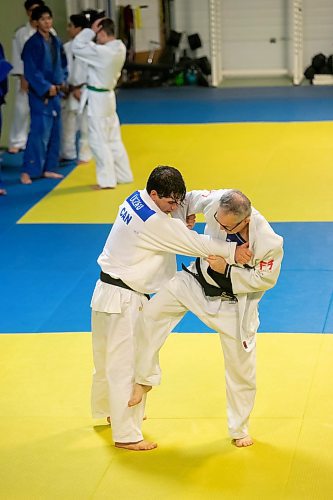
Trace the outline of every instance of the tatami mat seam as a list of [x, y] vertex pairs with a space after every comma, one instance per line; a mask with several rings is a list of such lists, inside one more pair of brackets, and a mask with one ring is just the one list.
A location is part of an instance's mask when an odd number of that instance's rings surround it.
[[324, 322], [323, 328], [323, 332], [324, 334], [328, 334], [333, 333], [333, 332], [325, 332], [326, 327], [330, 314], [330, 312], [333, 307], [333, 292], [332, 292], [330, 301], [328, 307], [326, 315]]

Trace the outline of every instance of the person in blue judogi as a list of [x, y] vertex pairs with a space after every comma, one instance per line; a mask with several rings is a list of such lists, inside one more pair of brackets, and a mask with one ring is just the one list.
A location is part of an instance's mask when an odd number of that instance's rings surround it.
[[[2, 123], [2, 118], [1, 107], [5, 102], [5, 96], [8, 91], [8, 82], [7, 78], [8, 74], [12, 68], [12, 66], [5, 58], [4, 52], [1, 42], [0, 45], [0, 135], [1, 137]], [[0, 171], [0, 195], [7, 195], [6, 191], [2, 183], [1, 174], [1, 168]], [[1, 157], [0, 160], [1, 163]]]
[[50, 32], [53, 22], [51, 9], [45, 5], [34, 9], [31, 18], [37, 22], [37, 32], [26, 42], [22, 54], [24, 66], [24, 75], [29, 85], [29, 100], [31, 119], [30, 129], [22, 166], [21, 180], [22, 184], [31, 184], [33, 178], [44, 177], [58, 179], [64, 177], [54, 171], [58, 164], [59, 158], [61, 127], [61, 92], [64, 87], [67, 76], [67, 63], [61, 41]]

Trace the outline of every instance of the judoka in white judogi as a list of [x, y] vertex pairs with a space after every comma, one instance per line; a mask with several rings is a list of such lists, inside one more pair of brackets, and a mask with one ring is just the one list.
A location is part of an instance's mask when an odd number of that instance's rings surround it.
[[68, 71], [69, 75], [67, 81], [70, 87], [70, 91], [68, 97], [62, 101], [62, 130], [61, 157], [64, 161], [77, 158], [76, 135], [79, 130], [78, 155], [79, 162], [88, 162], [93, 157], [88, 142], [88, 134], [87, 111], [85, 106], [80, 114], [80, 100], [75, 97], [72, 89], [76, 88], [82, 93], [85, 88], [87, 80], [87, 64], [83, 62], [79, 59], [74, 57], [72, 50], [73, 39], [64, 44], [64, 48], [68, 65]]
[[[228, 425], [230, 436], [244, 445], [252, 444], [252, 440], [248, 438], [248, 420], [254, 404], [256, 390], [255, 337], [259, 324], [258, 304], [265, 291], [273, 287], [278, 279], [283, 254], [281, 237], [276, 234], [261, 214], [252, 207], [250, 216], [240, 221], [239, 217], [234, 217], [236, 226], [228, 233], [217, 220], [223, 213], [220, 203], [220, 198], [231, 190], [219, 190], [215, 191], [195, 191], [188, 193], [183, 209], [183, 218], [187, 214], [204, 213], [206, 222], [205, 234], [220, 239], [225, 242], [237, 235], [241, 244], [245, 242], [237, 231], [245, 230], [248, 223], [248, 237], [249, 249], [252, 253], [252, 258], [244, 267], [238, 265], [226, 266], [223, 275], [214, 273], [205, 259], [199, 259], [186, 270], [179, 272], [145, 306], [143, 315], [144, 323], [137, 336], [136, 382], [146, 387], [160, 384], [161, 376], [159, 361], [159, 351], [169, 334], [176, 326], [187, 311], [191, 311], [196, 315], [209, 327], [219, 333], [224, 355], [227, 398]], [[207, 288], [212, 285], [214, 294], [216, 288], [222, 287], [216, 296], [207, 296], [211, 291], [204, 290], [203, 286]]]
[[[126, 48], [122, 41], [115, 39], [113, 35], [107, 35], [104, 29], [109, 29], [111, 20], [103, 19], [94, 23], [96, 31], [88, 28], [83, 30], [73, 40], [72, 49], [75, 56], [88, 65], [87, 89], [82, 98], [81, 107], [88, 99], [88, 125], [89, 143], [96, 162], [97, 185], [102, 188], [113, 188], [119, 183], [127, 183], [132, 182], [133, 178], [127, 153], [121, 138], [119, 119], [116, 110], [116, 99], [114, 90], [124, 64], [126, 55]], [[93, 42], [96, 35], [97, 43]]]
[[27, 88], [27, 84], [25, 84], [24, 77], [23, 62], [21, 58], [22, 51], [25, 43], [36, 31], [36, 28], [31, 25], [28, 21], [24, 26], [20, 27], [15, 33], [12, 44], [12, 60], [13, 68], [11, 74], [16, 77], [15, 80], [15, 95], [13, 119], [10, 130], [9, 137], [9, 151], [15, 152], [20, 149], [25, 149], [28, 133], [30, 120], [29, 119], [30, 115]]

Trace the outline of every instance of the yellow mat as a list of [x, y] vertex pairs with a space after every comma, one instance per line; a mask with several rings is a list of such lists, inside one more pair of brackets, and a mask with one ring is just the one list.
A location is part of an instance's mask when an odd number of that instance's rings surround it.
[[217, 334], [193, 334], [171, 335], [162, 352], [163, 384], [149, 394], [147, 410], [148, 419], [143, 424], [146, 437], [158, 440], [159, 448], [153, 451], [137, 453], [116, 449], [112, 446], [110, 429], [101, 421], [93, 421], [88, 413], [91, 367], [90, 334], [32, 334], [28, 335], [0, 335], [0, 342], [3, 361], [0, 368], [0, 420], [1, 424], [0, 499], [54, 499], [167, 500], [254, 499], [327, 500], [333, 498], [333, 391], [332, 378], [333, 336], [321, 334], [258, 335], [258, 395], [251, 422], [251, 430], [256, 445], [246, 449], [237, 449], [231, 445], [226, 431], [223, 361]]
[[332, 188], [333, 182], [332, 160], [333, 156], [333, 122], [305, 123], [264, 123], [169, 125], [127, 125], [122, 127], [123, 138], [129, 154], [135, 178], [135, 183], [121, 186], [111, 191], [93, 191], [90, 186], [96, 183], [94, 164], [80, 165], [49, 194], [30, 210], [19, 222], [24, 223], [113, 223], [119, 205], [133, 190], [143, 188], [151, 170], [158, 164], [168, 164], [179, 168], [183, 173], [188, 189], [238, 188], [248, 194], [256, 207], [271, 221], [330, 221], [333, 216]]

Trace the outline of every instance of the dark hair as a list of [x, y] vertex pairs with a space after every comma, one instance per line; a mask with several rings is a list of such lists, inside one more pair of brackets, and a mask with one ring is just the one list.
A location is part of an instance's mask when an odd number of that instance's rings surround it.
[[73, 14], [69, 18], [74, 27], [78, 28], [79, 27], [83, 29], [89, 27], [89, 24], [87, 18], [82, 14]]
[[50, 8], [48, 6], [44, 5], [42, 6], [37, 7], [32, 11], [31, 18], [32, 20], [37, 21], [45, 14], [49, 14], [52, 19], [53, 17], [52, 12]]
[[180, 202], [184, 201], [186, 193], [186, 188], [185, 183], [181, 174], [178, 170], [172, 167], [168, 166], [157, 166], [151, 173], [148, 179], [146, 187], [148, 194], [150, 194], [152, 190], [156, 191], [159, 197], [171, 197], [177, 201]]
[[24, 7], [26, 11], [30, 10], [33, 5], [44, 6], [45, 4], [46, 3], [42, 0], [26, 0], [24, 3]]
[[115, 25], [113, 20], [109, 18], [105, 18], [107, 19], [103, 19], [99, 24], [99, 28], [100, 28], [109, 36], [114, 36], [115, 32]]
[[86, 9], [81, 12], [82, 15], [84, 15], [88, 22], [88, 26], [91, 27], [95, 20], [105, 17], [105, 10], [101, 11], [100, 11], [93, 9]]

